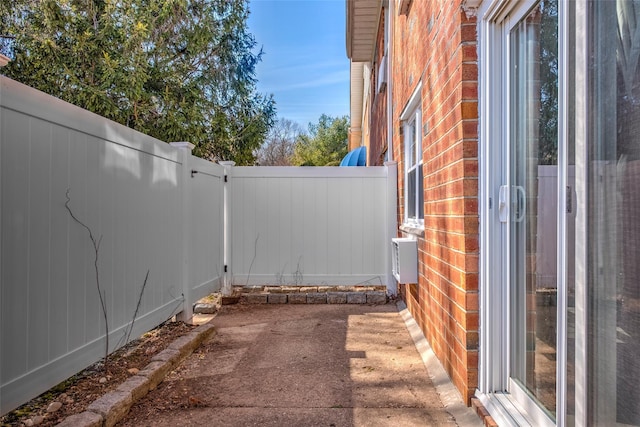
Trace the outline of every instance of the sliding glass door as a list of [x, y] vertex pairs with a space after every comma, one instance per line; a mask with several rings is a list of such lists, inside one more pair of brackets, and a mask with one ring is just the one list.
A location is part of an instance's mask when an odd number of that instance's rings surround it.
[[554, 420], [556, 411], [557, 313], [557, 187], [558, 165], [557, 161], [558, 121], [558, 66], [557, 49], [558, 45], [557, 0], [546, 0], [538, 3], [510, 29], [509, 38], [510, 53], [509, 72], [511, 80], [510, 91], [509, 176], [511, 203], [508, 246], [510, 274], [509, 278], [511, 339], [510, 351], [512, 388], [518, 387]]
[[482, 323], [479, 397], [500, 425], [640, 426], [640, 401], [637, 390], [640, 383], [640, 0], [486, 0], [480, 12], [481, 92], [481, 199]]
[[582, 162], [578, 178], [585, 183], [582, 206], [586, 216], [577, 239], [585, 246], [582, 262], [585, 291], [578, 303], [584, 314], [578, 333], [583, 336], [585, 360], [578, 377], [586, 395], [578, 397], [588, 403], [582, 417], [583, 423], [594, 425], [640, 425], [640, 400], [637, 393], [640, 380], [640, 63], [640, 1], [628, 0], [592, 1], [581, 7], [584, 23], [581, 29], [587, 40], [584, 65], [576, 74], [584, 84], [576, 88], [587, 101], [582, 112], [586, 118], [583, 136], [575, 141]]
[[523, 15], [509, 21], [507, 31], [508, 47], [509, 106], [507, 111], [509, 129], [505, 142], [508, 155], [506, 192], [509, 196], [508, 239], [505, 243], [508, 258], [509, 332], [509, 391], [522, 404], [528, 406], [534, 405], [552, 421], [556, 415], [556, 398], [558, 307], [557, 300], [558, 278], [557, 272], [558, 170], [558, 0], [543, 0], [525, 10]]

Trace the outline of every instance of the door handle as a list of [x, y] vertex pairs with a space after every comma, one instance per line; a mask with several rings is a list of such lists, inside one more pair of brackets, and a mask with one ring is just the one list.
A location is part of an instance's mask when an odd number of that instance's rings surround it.
[[498, 208], [499, 218], [500, 222], [505, 223], [508, 221], [509, 215], [509, 202], [508, 204], [509, 196], [509, 185], [501, 185], [499, 191]]
[[516, 199], [515, 204], [515, 211], [516, 213], [514, 221], [517, 222], [521, 222], [524, 220], [526, 213], [526, 194], [524, 188], [521, 186], [514, 186], [515, 190], [515, 195]]

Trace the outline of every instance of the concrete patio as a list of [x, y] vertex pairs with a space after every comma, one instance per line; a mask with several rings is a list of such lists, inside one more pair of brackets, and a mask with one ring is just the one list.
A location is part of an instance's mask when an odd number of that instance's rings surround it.
[[464, 405], [459, 395], [435, 360], [419, 330], [402, 305], [264, 305], [228, 305], [211, 321], [217, 332], [165, 378], [164, 382], [133, 406], [121, 426], [178, 426], [211, 425], [239, 426], [256, 425], [267, 426], [312, 425], [335, 426], [452, 426], [482, 425], [475, 413]]

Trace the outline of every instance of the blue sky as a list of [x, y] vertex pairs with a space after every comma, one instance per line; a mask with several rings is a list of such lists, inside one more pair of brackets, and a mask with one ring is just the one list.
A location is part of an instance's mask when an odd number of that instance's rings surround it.
[[258, 92], [274, 95], [279, 118], [285, 118], [298, 122], [306, 130], [309, 122], [317, 123], [319, 116], [324, 113], [335, 117], [349, 114], [349, 61], [346, 56], [345, 43], [345, 0], [250, 0], [249, 31], [255, 36], [258, 46], [262, 46], [264, 50], [263, 61], [257, 66]]

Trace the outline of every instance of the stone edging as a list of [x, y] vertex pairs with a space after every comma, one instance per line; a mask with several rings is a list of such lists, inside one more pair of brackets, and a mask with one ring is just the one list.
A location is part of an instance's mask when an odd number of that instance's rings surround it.
[[89, 405], [85, 411], [79, 414], [69, 416], [56, 426], [63, 427], [111, 427], [124, 418], [134, 403], [143, 397], [151, 390], [155, 389], [168, 373], [187, 357], [204, 341], [215, 333], [215, 327], [210, 324], [202, 324], [189, 333], [175, 340], [164, 350], [154, 356], [149, 364], [135, 375], [129, 378], [115, 390], [102, 396]]
[[286, 286], [269, 285], [265, 286], [238, 286], [233, 288], [233, 295], [239, 298], [240, 303], [251, 304], [383, 304], [387, 303], [386, 286], [380, 286]]

